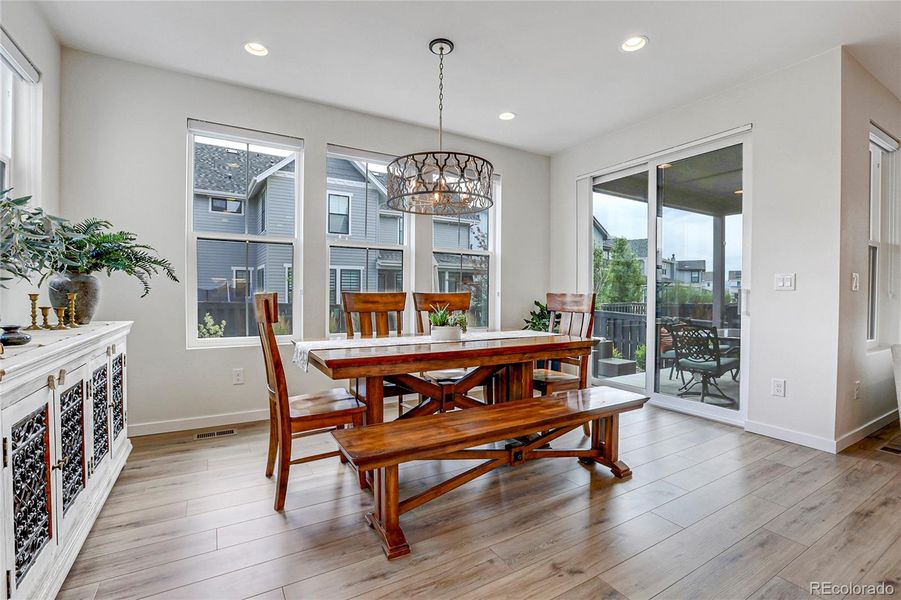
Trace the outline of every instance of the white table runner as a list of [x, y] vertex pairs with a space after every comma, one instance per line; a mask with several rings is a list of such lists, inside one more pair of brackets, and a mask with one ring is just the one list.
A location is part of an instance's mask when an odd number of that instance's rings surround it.
[[[295, 346], [293, 361], [307, 373], [309, 365], [309, 353], [314, 350], [325, 350], [359, 348], [368, 348], [411, 345], [415, 344], [460, 343], [456, 341], [435, 341], [428, 335], [411, 336], [366, 338], [357, 337], [307, 341], [292, 340]], [[471, 341], [519, 338], [559, 335], [546, 332], [526, 330], [510, 330], [508, 331], [468, 331], [462, 335], [462, 342]]]

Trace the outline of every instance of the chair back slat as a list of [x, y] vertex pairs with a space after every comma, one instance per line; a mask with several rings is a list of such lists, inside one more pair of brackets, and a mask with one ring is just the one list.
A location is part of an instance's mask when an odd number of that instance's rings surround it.
[[450, 312], [465, 312], [469, 310], [471, 305], [471, 293], [468, 291], [464, 292], [440, 293], [433, 293], [413, 292], [413, 299], [414, 309], [416, 313], [416, 334], [423, 335], [427, 333], [425, 323], [429, 323], [429, 332], [432, 324], [427, 319], [423, 319], [423, 313], [427, 314], [435, 308], [447, 306]]
[[572, 294], [548, 293], [546, 299], [550, 315], [549, 326], [549, 331], [571, 336], [584, 337], [591, 337], [593, 333], [595, 294]]
[[279, 420], [287, 419], [289, 414], [288, 395], [284, 370], [275, 335], [273, 329], [273, 323], [278, 322], [278, 308], [277, 293], [258, 293], [254, 295], [255, 315], [261, 342], [267, 381], [269, 400], [277, 405]]
[[[354, 313], [358, 316], [361, 337], [385, 337], [389, 335], [390, 329], [389, 314], [394, 313], [396, 322], [397, 334], [402, 334], [403, 311], [406, 303], [406, 292], [343, 292], [342, 297], [344, 305], [346, 329], [348, 337], [353, 337], [355, 333], [353, 318]], [[376, 323], [373, 329], [373, 316]]]

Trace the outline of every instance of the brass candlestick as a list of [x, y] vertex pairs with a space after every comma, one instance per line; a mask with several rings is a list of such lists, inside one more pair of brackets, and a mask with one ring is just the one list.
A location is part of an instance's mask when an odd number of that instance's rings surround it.
[[60, 307], [54, 309], [56, 313], [58, 324], [51, 329], [58, 330], [64, 330], [68, 328], [65, 324], [65, 315], [66, 307]]
[[67, 293], [68, 303], [69, 319], [68, 326], [71, 328], [75, 328], [79, 327], [79, 326], [76, 320], [75, 304], [77, 293]]
[[41, 313], [43, 322], [41, 328], [44, 329], [53, 329], [49, 322], [49, 312], [52, 307], [46, 306], [39, 307]]
[[31, 325], [25, 329], [28, 330], [39, 330], [42, 328], [37, 323], [37, 302], [39, 297], [39, 293], [28, 293], [31, 305]]

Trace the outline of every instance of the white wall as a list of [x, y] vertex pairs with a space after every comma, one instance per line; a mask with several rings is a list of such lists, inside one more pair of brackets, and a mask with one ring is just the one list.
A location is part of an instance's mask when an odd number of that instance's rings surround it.
[[[743, 274], [743, 284], [751, 286], [750, 374], [748, 406], [748, 429], [826, 449], [834, 446], [836, 379], [838, 357], [839, 261], [841, 138], [841, 50], [837, 49], [632, 126], [603, 134], [551, 157], [550, 245], [552, 270], [549, 281], [551, 289], [568, 289], [576, 285], [576, 232], [586, 224], [577, 222], [575, 181], [577, 176], [751, 123], [752, 169], [744, 200], [752, 207], [751, 272]], [[772, 284], [774, 273], [797, 273], [797, 292], [774, 292]], [[785, 378], [786, 398], [770, 396], [770, 379]]]
[[[74, 219], [97, 215], [136, 233], [174, 263], [179, 274], [185, 275], [186, 149], [186, 119], [194, 118], [299, 137], [305, 139], [303, 234], [304, 336], [321, 338], [325, 330], [327, 270], [325, 233], [326, 145], [330, 143], [396, 155], [433, 146], [437, 141], [433, 130], [259, 91], [75, 51], [64, 48], [62, 88], [62, 215]], [[119, 275], [103, 282], [103, 298], [96, 318], [135, 320], [130, 341], [130, 423], [143, 432], [209, 423], [206, 417], [222, 414], [221, 422], [260, 416], [266, 409], [262, 360], [258, 347], [185, 350], [185, 287], [157, 279], [149, 297], [140, 300], [138, 283]], [[518, 328], [532, 301], [547, 292], [548, 255], [547, 208], [549, 158], [475, 140], [447, 135], [445, 144], [489, 157], [503, 178], [502, 219], [502, 325]], [[331, 382], [316, 373], [303, 374], [291, 365], [288, 384], [293, 394], [327, 388]], [[418, 271], [430, 271], [429, 248], [421, 248], [432, 237], [428, 232], [416, 235]], [[245, 367], [246, 385], [231, 386], [231, 368]]]
[[[877, 344], [867, 344], [867, 294], [866, 277], [868, 260], [870, 163], [869, 158], [869, 130], [871, 121], [896, 138], [901, 138], [901, 101], [868, 72], [849, 53], [843, 52], [841, 62], [842, 124], [841, 131], [842, 166], [841, 194], [842, 198], [840, 314], [836, 436], [841, 449], [864, 434], [892, 420], [896, 415], [897, 408], [893, 378], [890, 344], [899, 342], [898, 319], [901, 312], [901, 288], [897, 246], [890, 249], [895, 255], [894, 291], [883, 285], [880, 290], [878, 320], [880, 334]], [[882, 284], [888, 280], [889, 257], [884, 254], [880, 256]], [[850, 279], [852, 271], [861, 274], [861, 291], [851, 292]], [[861, 381], [860, 399], [853, 399], [856, 381]], [[898, 165], [899, 153], [895, 153], [894, 159]]]
[[[26, 2], [4, 2], [0, 16], [3, 26], [41, 72], [41, 79], [32, 92], [28, 108], [34, 112], [27, 121], [36, 125], [25, 145], [28, 156], [25, 160], [20, 160], [15, 173], [16, 178], [13, 196], [33, 195], [32, 205], [41, 207], [51, 214], [59, 213], [59, 122], [60, 100], [60, 47], [55, 37], [34, 3]], [[0, 311], [4, 322], [11, 322], [9, 316], [16, 315], [18, 321], [28, 324], [23, 318], [28, 314], [29, 301], [26, 294], [35, 290], [36, 286], [25, 283], [12, 284], [9, 290], [0, 289]], [[49, 300], [43, 295], [40, 301], [49, 304]]]

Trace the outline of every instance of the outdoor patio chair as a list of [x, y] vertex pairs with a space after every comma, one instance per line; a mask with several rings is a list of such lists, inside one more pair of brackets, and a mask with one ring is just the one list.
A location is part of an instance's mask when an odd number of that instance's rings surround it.
[[[720, 347], [717, 331], [715, 327], [683, 324], [674, 326], [672, 332], [677, 369], [691, 374], [691, 379], [677, 394], [681, 397], [699, 394], [701, 403], [708, 397], [719, 398], [734, 403], [735, 400], [726, 395], [716, 383], [716, 379], [729, 372], [739, 368], [739, 358], [735, 356], [725, 356]], [[699, 384], [701, 391], [694, 391]], [[716, 393], [710, 391], [711, 387], [715, 389]]]

